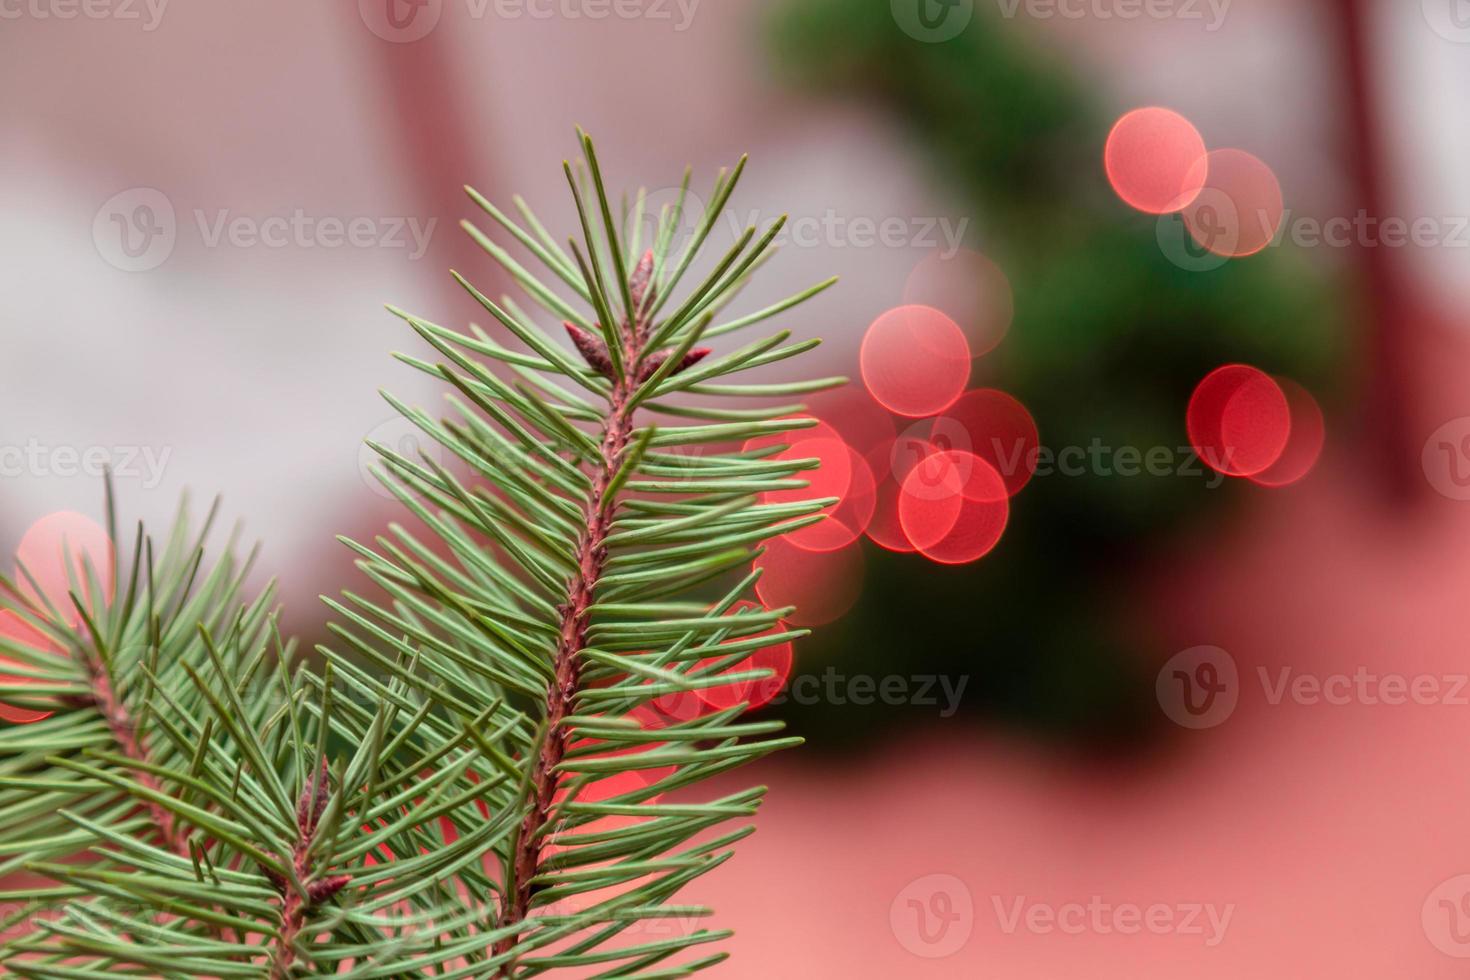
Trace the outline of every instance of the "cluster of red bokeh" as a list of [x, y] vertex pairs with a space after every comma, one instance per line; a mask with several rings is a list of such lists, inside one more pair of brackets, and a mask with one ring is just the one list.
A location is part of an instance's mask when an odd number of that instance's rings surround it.
[[1246, 478], [1262, 486], [1283, 487], [1301, 480], [1314, 466], [1325, 442], [1324, 414], [1308, 390], [1286, 377], [1273, 377], [1256, 368], [1241, 364], [1229, 364], [1212, 371], [1196, 386], [1187, 410], [1187, 428], [1192, 446], [1205, 463], [1225, 475]]
[[814, 397], [808, 408], [817, 426], [746, 443], [748, 453], [783, 443], [779, 458], [820, 460], [820, 468], [800, 474], [810, 486], [765, 495], [764, 502], [775, 504], [813, 498], [834, 498], [824, 521], [795, 529], [768, 541], [756, 565], [763, 573], [755, 588], [767, 607], [795, 606], [793, 625], [815, 626], [836, 620], [856, 602], [863, 581], [863, 538], [891, 551], [913, 553], [943, 566], [973, 562], [996, 547], [1008, 522], [1011, 498], [1024, 487], [1036, 469], [1039, 434], [1030, 413], [1016, 398], [1000, 390], [969, 387], [974, 361], [1001, 343], [1011, 323], [1012, 299], [1007, 277], [993, 261], [976, 251], [927, 257], [908, 275], [901, 303], [883, 312], [867, 327], [859, 354], [860, 383]]
[[[1144, 107], [1124, 113], [1111, 128], [1104, 150], [1104, 168], [1112, 188], [1125, 203], [1144, 213], [1154, 215], [1178, 214], [1195, 245], [1221, 258], [1242, 258], [1260, 252], [1275, 240], [1285, 214], [1280, 184], [1269, 166], [1251, 153], [1233, 148], [1209, 151], [1196, 127], [1180, 113], [1161, 107]], [[1320, 454], [1325, 435], [1322, 411], [1310, 393], [1298, 383], [1243, 364], [1227, 364], [1210, 373], [1196, 387], [1187, 410], [1187, 426], [1192, 446], [1204, 462], [1225, 475], [1248, 478], [1261, 485], [1277, 487], [1297, 482], [1310, 471]]]
[[[835, 621], [856, 602], [863, 582], [863, 538], [891, 551], [914, 553], [942, 566], [973, 562], [995, 549], [1009, 521], [1011, 500], [1036, 473], [1040, 440], [1036, 422], [1016, 397], [992, 388], [969, 388], [974, 360], [994, 350], [1009, 329], [1013, 310], [1010, 285], [997, 264], [976, 251], [926, 258], [908, 275], [901, 304], [883, 312], [866, 329], [859, 355], [860, 384], [816, 397], [809, 408], [817, 426], [746, 442], [747, 453], [782, 447], [774, 458], [817, 459], [821, 466], [801, 473], [808, 486], [763, 494], [765, 505], [831, 497], [824, 520], [788, 531], [763, 543], [755, 592], [766, 608], [796, 607], [788, 625], [806, 627]], [[1207, 151], [1195, 126], [1172, 110], [1148, 106], [1122, 115], [1109, 134], [1104, 153], [1106, 175], [1121, 200], [1147, 214], [1179, 213], [1196, 243], [1214, 254], [1235, 259], [1258, 252], [1272, 241], [1283, 217], [1281, 190], [1269, 166], [1241, 149]], [[1197, 387], [1185, 413], [1190, 441], [1203, 461], [1221, 473], [1282, 487], [1302, 478], [1320, 455], [1324, 433], [1321, 410], [1304, 387], [1246, 365], [1230, 364], [1213, 371]], [[681, 720], [746, 702], [755, 708], [779, 694], [792, 667], [792, 644], [779, 641], [728, 670], [767, 668], [772, 677], [655, 699], [644, 721]], [[100, 528], [79, 514], [57, 514], [38, 522], [22, 543], [20, 555], [60, 609], [69, 609], [63, 538], [75, 552], [109, 556], [111, 545]], [[0, 636], [39, 648], [45, 641], [12, 613], [0, 613]], [[0, 704], [0, 719], [22, 722], [44, 718], [46, 713]]]
[[1233, 258], [1256, 254], [1275, 240], [1285, 214], [1281, 187], [1271, 167], [1249, 152], [1234, 147], [1209, 151], [1195, 126], [1181, 114], [1162, 107], [1143, 107], [1124, 114], [1114, 125], [1105, 144], [1104, 165], [1111, 186], [1124, 202], [1142, 212], [1155, 215], [1178, 214], [1195, 245], [1220, 257]]

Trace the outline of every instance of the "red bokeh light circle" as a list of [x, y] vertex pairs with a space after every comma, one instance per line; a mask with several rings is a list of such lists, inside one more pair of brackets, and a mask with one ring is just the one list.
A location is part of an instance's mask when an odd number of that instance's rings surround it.
[[969, 345], [972, 358], [982, 356], [998, 346], [1010, 328], [1014, 313], [1013, 293], [1008, 279], [997, 264], [981, 253], [966, 249], [961, 249], [951, 256], [935, 250], [912, 270], [906, 281], [903, 294], [904, 303], [921, 305], [940, 310], [959, 326]]
[[[934, 454], [913, 470], [905, 480], [899, 499], [900, 520], [906, 535], [920, 553], [939, 563], [958, 564], [974, 561], [992, 550], [1003, 533], [1009, 516], [1009, 497], [1006, 485], [1000, 474], [986, 461], [971, 453], [952, 451]], [[943, 492], [936, 493], [933, 485], [924, 481], [923, 471], [927, 468], [938, 476]]]
[[963, 333], [955, 322], [943, 313], [928, 306], [908, 305], [894, 308], [879, 316], [868, 328], [860, 348], [860, 370], [865, 385], [875, 400], [896, 414], [912, 417], [923, 417], [941, 412], [961, 394], [970, 376], [970, 349]]
[[1275, 381], [1286, 397], [1290, 414], [1290, 434], [1281, 455], [1275, 462], [1259, 473], [1249, 476], [1252, 481], [1263, 486], [1277, 488], [1296, 483], [1305, 477], [1316, 465], [1325, 444], [1325, 419], [1319, 404], [1307, 389], [1289, 378], [1275, 377]]
[[971, 476], [972, 460], [978, 458], [967, 450], [947, 449], [931, 445], [931, 450], [925, 457], [909, 468], [902, 478], [899, 498], [900, 520], [911, 542], [922, 549], [921, 541], [925, 540], [924, 535], [915, 538], [903, 516], [904, 498], [913, 498], [930, 502], [947, 500], [958, 496], [960, 489], [968, 483]]
[[1194, 167], [1203, 184], [1197, 195], [1182, 211], [1183, 220], [1190, 235], [1202, 249], [1223, 257], [1245, 257], [1260, 251], [1272, 242], [1284, 217], [1284, 204], [1280, 185], [1270, 167], [1254, 155], [1238, 149], [1224, 149], [1211, 152]]
[[[820, 464], [817, 468], [799, 471], [789, 478], [808, 481], [808, 487], [762, 493], [762, 502], [768, 504], [785, 504], [832, 497], [838, 498], [838, 503], [828, 506], [824, 512], [832, 515], [849, 499], [853, 481], [853, 453], [841, 439], [825, 438], [812, 438], [799, 440], [782, 452], [767, 458], [774, 460], [818, 459]], [[841, 533], [824, 527], [833, 522], [829, 519], [788, 532], [785, 536], [800, 546], [818, 550], [828, 550], [842, 543], [832, 544], [834, 536]]]
[[666, 718], [681, 722], [690, 721], [709, 713], [709, 707], [693, 689], [688, 691], [675, 691], [660, 695], [649, 702], [656, 711]]
[[[755, 669], [771, 669], [773, 675], [763, 679], [739, 681], [715, 687], [701, 689], [697, 692], [704, 702], [718, 711], [730, 708], [747, 701], [751, 710], [768, 703], [781, 691], [790, 675], [794, 659], [793, 645], [787, 640], [754, 650], [748, 657], [720, 673], [733, 673]], [[744, 601], [736, 604], [732, 611], [763, 608], [755, 603]], [[779, 623], [757, 636], [786, 632], [784, 624]], [[707, 663], [716, 662], [713, 657]]]
[[[845, 441], [837, 429], [822, 418], [812, 415], [785, 417], [788, 422], [801, 420], [813, 423], [802, 428], [794, 428], [774, 433], [752, 437], [743, 444], [742, 451], [748, 453], [779, 446], [793, 447], [798, 442], [809, 440], [828, 440]], [[767, 454], [761, 458], [786, 458], [789, 454], [787, 450], [777, 454]]]
[[877, 504], [877, 488], [872, 472], [865, 458], [851, 447], [843, 447], [848, 455], [850, 479], [847, 490], [839, 503], [824, 509], [825, 519], [784, 535], [784, 539], [799, 548], [811, 551], [833, 551], [847, 546], [862, 536], [871, 524]]
[[[904, 533], [899, 519], [898, 502], [903, 478], [925, 457], [936, 450], [924, 439], [904, 434], [872, 449], [867, 457], [876, 484], [875, 505], [866, 533], [874, 543], [888, 550], [901, 553], [911, 552], [916, 550]], [[917, 423], [918, 428], [923, 428], [926, 423]]]
[[903, 531], [898, 512], [900, 486], [889, 479], [879, 484], [876, 496], [874, 514], [866, 533], [869, 539], [882, 548], [899, 553], [907, 553], [916, 550]]
[[[653, 708], [647, 705], [639, 705], [628, 712], [628, 716], [636, 720], [644, 731], [654, 731], [667, 726], [664, 721]], [[677, 770], [677, 766], [670, 765], [647, 769], [633, 771], [647, 784], [652, 785], [671, 775]], [[653, 743], [642, 747], [638, 751], [646, 751], [664, 746], [668, 743]]]
[[17, 567], [16, 580], [21, 593], [44, 609], [48, 601], [68, 623], [75, 624], [81, 620], [70, 596], [72, 575], [81, 587], [79, 598], [90, 601], [84, 561], [93, 569], [104, 593], [103, 601], [110, 603], [113, 596], [113, 546], [106, 532], [91, 519], [74, 512], [64, 511], [47, 515], [29, 526], [17, 548], [17, 566], [23, 566], [40, 590], [39, 594], [28, 578]]
[[[933, 420], [923, 420], [911, 426], [886, 446], [886, 457], [882, 461], [885, 471], [890, 479], [900, 486], [916, 466], [936, 452], [954, 449], [967, 449], [968, 433], [955, 424], [947, 424], [937, 432]], [[875, 466], [874, 473], [876, 478], [878, 470]]]
[[949, 468], [941, 466], [933, 469], [942, 477], [938, 484], [927, 482], [917, 468], [905, 480], [898, 495], [897, 504], [900, 525], [906, 539], [916, 551], [922, 552], [942, 540], [957, 524], [964, 501], [960, 493], [961, 477]]
[[1291, 412], [1285, 394], [1270, 376], [1249, 365], [1233, 364], [1215, 369], [1199, 383], [1190, 399], [1186, 420], [1190, 441], [1203, 462], [1219, 472], [1232, 476], [1252, 476], [1263, 472], [1282, 456], [1291, 432]]
[[873, 400], [869, 392], [861, 386], [851, 384], [817, 394], [808, 403], [808, 411], [826, 426], [826, 431], [864, 455], [876, 446], [894, 438], [895, 430], [893, 418], [885, 408]]
[[[619, 796], [645, 789], [651, 784], [640, 771], [625, 770], [588, 781], [579, 788], [575, 797], [578, 802], [587, 803], [597, 803], [604, 802]], [[554, 797], [558, 802], [566, 797], [574, 778], [569, 775], [564, 778]]]
[[793, 605], [797, 608], [786, 620], [791, 625], [805, 627], [822, 625], [837, 620], [854, 605], [861, 592], [864, 570], [862, 550], [858, 543], [833, 551], [815, 552], [799, 549], [778, 538], [767, 543], [765, 552], [755, 560], [754, 567], [763, 572], [755, 587], [758, 598], [768, 609], [777, 609]]
[[[1033, 417], [1020, 401], [1005, 392], [994, 389], [976, 389], [965, 393], [939, 418], [935, 419], [930, 441], [938, 448], [950, 448], [968, 451], [989, 463], [1002, 477], [1008, 494], [1013, 496], [1029, 482], [1038, 465], [1040, 444], [1039, 433]], [[956, 428], [966, 434], [962, 440], [949, 435], [951, 446], [946, 447], [941, 440], [941, 433]]]
[[[588, 844], [574, 845], [571, 841], [591, 835], [611, 833], [631, 828], [647, 822], [652, 818], [625, 814], [602, 815], [575, 827], [553, 833], [547, 837], [541, 849], [543, 859], [568, 853]], [[648, 785], [639, 772], [630, 770], [611, 774], [584, 784], [577, 792], [576, 801], [584, 803], [606, 802], [621, 796], [647, 789]], [[566, 912], [579, 912], [619, 895], [620, 886], [613, 885], [567, 896], [557, 902], [557, 909]], [[572, 777], [564, 779], [555, 796], [558, 803], [566, 797]], [[656, 794], [639, 802], [645, 804], [656, 803], [662, 795]], [[606, 867], [612, 862], [598, 861], [587, 867]]]
[[1124, 202], [1142, 212], [1156, 214], [1178, 211], [1192, 203], [1204, 185], [1207, 171], [1198, 164], [1206, 157], [1205, 144], [1195, 127], [1182, 115], [1161, 107], [1144, 107], [1125, 113], [1114, 125], [1107, 138], [1104, 151], [1104, 167], [1111, 186]]
[[[61, 653], [45, 635], [21, 618], [14, 610], [0, 610], [0, 636], [13, 643], [31, 650], [56, 654]], [[53, 712], [14, 705], [0, 701], [0, 719], [17, 724], [24, 724], [50, 717]], [[5, 665], [20, 666], [24, 663], [0, 653], [0, 687], [22, 687], [35, 682], [32, 678], [2, 673]]]
[[947, 414], [915, 421], [902, 431], [890, 446], [890, 471], [896, 482], [901, 483], [911, 470], [924, 458], [933, 453], [954, 450], [971, 451], [970, 432]]
[[[630, 710], [626, 716], [636, 721], [644, 732], [654, 731], [666, 727], [665, 720], [652, 708], [646, 705], [639, 705]], [[627, 770], [638, 777], [645, 785], [652, 785], [672, 774], [677, 769], [673, 764], [646, 769]], [[596, 753], [596, 758], [623, 756], [645, 752], [662, 746], [667, 743], [641, 743]], [[601, 739], [582, 738], [572, 742], [570, 748], [588, 748], [603, 744]]]

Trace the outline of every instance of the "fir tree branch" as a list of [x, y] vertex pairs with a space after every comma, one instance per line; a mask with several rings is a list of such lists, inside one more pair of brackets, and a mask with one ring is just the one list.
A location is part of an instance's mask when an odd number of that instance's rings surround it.
[[[564, 725], [580, 689], [580, 655], [586, 645], [589, 612], [608, 556], [607, 541], [617, 498], [608, 499], [607, 492], [617, 474], [633, 430], [635, 376], [626, 374], [616, 379], [610, 393], [596, 469], [582, 504], [583, 525], [574, 554], [576, 571], [566, 585], [566, 598], [559, 608], [560, 618], [554, 664], [554, 682], [548, 689], [545, 720], [546, 732], [532, 776], [532, 805], [521, 826], [514, 861], [515, 887], [507, 922], [523, 922], [529, 913], [534, 881], [539, 873], [543, 830], [547, 825], [558, 782], [558, 771], [565, 757], [571, 730]], [[643, 360], [643, 337], [633, 323], [625, 322], [618, 334], [624, 338], [622, 363], [637, 364]], [[517, 936], [511, 933], [495, 946], [497, 956], [514, 947]], [[508, 963], [498, 975], [510, 976]], [[635, 310], [640, 296], [628, 305]]]
[[[482, 232], [470, 233], [539, 306], [564, 323], [572, 349], [507, 299], [497, 303], [456, 278], [527, 350], [513, 351], [474, 326], [466, 335], [395, 310], [445, 361], [396, 356], [453, 388], [451, 416], [443, 419], [385, 397], [460, 466], [378, 445], [382, 480], [429, 536], [395, 525], [372, 543], [348, 543], [379, 593], [326, 599], [335, 619], [323, 669], [295, 664], [270, 623], [265, 602], [237, 603], [241, 574], [227, 561], [202, 578], [199, 545], [175, 533], [156, 566], [150, 554], [120, 602], [77, 606], [84, 629], [61, 628], [55, 609], [26, 613], [55, 643], [86, 652], [63, 661], [0, 639], [0, 651], [17, 656], [21, 704], [62, 702], [69, 710], [24, 730], [0, 729], [0, 855], [40, 847], [32, 867], [58, 882], [42, 898], [67, 900], [59, 915], [2, 948], [15, 975], [73, 980], [118, 974], [282, 980], [309, 973], [359, 977], [526, 978], [564, 968], [606, 976], [684, 977], [726, 958], [695, 950], [729, 935], [707, 927], [649, 936], [643, 928], [710, 914], [670, 901], [682, 886], [722, 864], [745, 835], [765, 790], [757, 786], [708, 801], [662, 797], [796, 744], [775, 721], [741, 721], [748, 704], [717, 704], [677, 717], [654, 705], [770, 676], [747, 665], [755, 650], [805, 635], [778, 625], [791, 612], [742, 603], [760, 573], [749, 566], [765, 539], [817, 520], [829, 500], [768, 502], [767, 494], [802, 488], [815, 460], [789, 459], [775, 440], [815, 421], [788, 417], [797, 406], [734, 410], [681, 404], [683, 392], [739, 397], [802, 394], [841, 379], [773, 385], [728, 384], [728, 377], [804, 352], [817, 341], [785, 344], [787, 330], [716, 357], [698, 343], [778, 314], [819, 289], [712, 330], [713, 319], [769, 254], [780, 225], [746, 234], [693, 289], [678, 289], [744, 167], [721, 175], [693, 240], [673, 255], [684, 191], [641, 256], [626, 207], [617, 221], [591, 141], [578, 133], [587, 166], [566, 168], [584, 238], [565, 251], [519, 199], [525, 229], [477, 194], [474, 201], [572, 292], [566, 300]], [[658, 428], [636, 417], [639, 408], [696, 421]], [[631, 220], [636, 227], [647, 198], [640, 190]]]
[[[150, 752], [147, 734], [135, 722], [123, 698], [119, 693], [100, 658], [82, 648], [84, 667], [91, 689], [91, 705], [105, 718], [109, 730], [122, 753], [132, 764], [131, 771], [140, 784], [157, 792], [163, 792], [163, 786], [151, 770], [154, 760]], [[187, 839], [179, 833], [172, 814], [155, 802], [146, 804], [162, 841], [176, 854], [188, 858], [190, 854]]]
[[[84, 850], [91, 836], [71, 828], [62, 812], [69, 807], [111, 824], [134, 819], [136, 807], [112, 793], [102, 793], [44, 758], [73, 758], [82, 753], [110, 753], [116, 767], [161, 793], [173, 792], [160, 777], [179, 757], [179, 749], [162, 735], [170, 720], [149, 711], [150, 692], [158, 677], [178, 677], [183, 665], [202, 656], [197, 624], [238, 632], [250, 650], [263, 643], [271, 599], [270, 587], [250, 605], [238, 598], [251, 559], [237, 560], [232, 541], [212, 570], [203, 565], [203, 543], [216, 517], [214, 507], [200, 529], [191, 528], [186, 505], [182, 507], [161, 553], [155, 555], [151, 539], [138, 527], [130, 570], [121, 566], [115, 547], [108, 568], [95, 568], [90, 557], [67, 548], [70, 616], [63, 613], [26, 567], [20, 567], [18, 582], [0, 578], [0, 607], [26, 627], [33, 640], [0, 639], [7, 656], [33, 668], [29, 673], [57, 686], [50, 719], [0, 729], [0, 855], [0, 876], [16, 868], [20, 862], [61, 858]], [[175, 855], [189, 859], [189, 842], [167, 810], [146, 801], [147, 828]], [[0, 682], [0, 698], [21, 703], [40, 686]], [[111, 480], [107, 481], [108, 540], [117, 540]], [[114, 599], [101, 584], [102, 577], [126, 590]], [[36, 842], [23, 850], [10, 844], [20, 841]]]

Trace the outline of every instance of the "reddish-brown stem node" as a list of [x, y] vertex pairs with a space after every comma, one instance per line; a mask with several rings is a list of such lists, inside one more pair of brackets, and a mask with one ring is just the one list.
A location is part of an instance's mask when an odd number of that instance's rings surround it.
[[267, 868], [266, 874], [281, 895], [281, 926], [273, 944], [270, 980], [286, 980], [296, 959], [296, 944], [308, 916], [314, 907], [330, 899], [352, 880], [348, 875], [314, 875], [311, 868], [312, 846], [322, 817], [330, 800], [330, 786], [327, 762], [323, 757], [298, 796], [296, 812], [298, 835], [292, 849], [291, 860], [297, 886]]

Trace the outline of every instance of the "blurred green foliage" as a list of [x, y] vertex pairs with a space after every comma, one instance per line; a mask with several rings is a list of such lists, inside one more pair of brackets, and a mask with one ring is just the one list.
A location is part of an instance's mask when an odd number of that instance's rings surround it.
[[[903, 33], [882, 0], [794, 0], [777, 11], [771, 40], [780, 75], [792, 83], [886, 112], [927, 151], [933, 178], [976, 214], [970, 229], [984, 238], [966, 243], [1000, 263], [1014, 288], [1015, 318], [1004, 344], [978, 363], [975, 382], [1014, 393], [1033, 412], [1045, 446], [1175, 447], [1187, 446], [1183, 413], [1193, 387], [1210, 369], [1234, 360], [1297, 379], [1330, 407], [1331, 382], [1341, 361], [1346, 332], [1339, 285], [1286, 246], [1207, 271], [1187, 271], [1169, 260], [1156, 237], [1158, 221], [1119, 202], [1107, 183], [1101, 160], [1110, 119], [1089, 102], [1087, 84], [1020, 30], [979, 5], [969, 27], [954, 40], [925, 44]], [[1229, 502], [1268, 491], [1235, 479], [1218, 486], [1206, 476], [1037, 476], [1013, 502], [1010, 527], [995, 553], [972, 565], [947, 569], [870, 547], [868, 578], [859, 608], [801, 645], [798, 669], [820, 673], [830, 665], [847, 675], [926, 674], [969, 675], [960, 713], [1082, 745], [1130, 742], [1155, 730], [1154, 671], [1169, 653], [1127, 600], [1144, 562], [1186, 520], [1220, 520]], [[783, 708], [800, 729], [821, 732], [819, 743], [874, 734], [891, 721], [937, 717], [936, 706], [864, 706], [823, 702]]]

